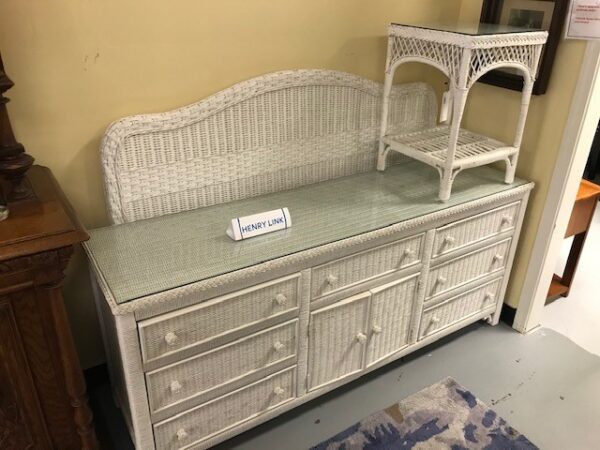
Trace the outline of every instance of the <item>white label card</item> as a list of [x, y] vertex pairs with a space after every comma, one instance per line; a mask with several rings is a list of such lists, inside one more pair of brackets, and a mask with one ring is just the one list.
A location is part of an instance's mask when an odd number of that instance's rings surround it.
[[572, 0], [569, 11], [567, 23], [566, 38], [571, 39], [586, 39], [591, 40], [596, 39], [600, 39], [600, 0]]
[[226, 231], [227, 235], [234, 240], [237, 241], [272, 232], [290, 228], [292, 224], [291, 217], [288, 208], [286, 207], [280, 209], [232, 219], [230, 224]]

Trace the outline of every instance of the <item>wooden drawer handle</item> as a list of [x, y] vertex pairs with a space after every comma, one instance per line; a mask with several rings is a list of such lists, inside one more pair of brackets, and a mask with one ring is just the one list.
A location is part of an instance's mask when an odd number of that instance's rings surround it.
[[275, 303], [280, 306], [282, 306], [286, 304], [287, 302], [287, 297], [283, 294], [279, 293], [281, 294], [277, 294], [275, 298]]
[[169, 332], [165, 335], [164, 339], [168, 346], [172, 346], [176, 344], [179, 338], [178, 337], [174, 332]]
[[188, 436], [188, 434], [184, 428], [181, 428], [177, 430], [176, 435], [178, 440], [181, 441], [187, 438]]
[[500, 254], [496, 254], [493, 258], [493, 262], [495, 262], [502, 263], [504, 259], [504, 256]]
[[278, 352], [284, 349], [286, 345], [279, 341], [276, 341], [273, 346], [274, 350]]
[[366, 342], [367, 338], [367, 336], [363, 333], [358, 333], [356, 337], [357, 341], [361, 344], [364, 344]]
[[338, 279], [337, 277], [332, 274], [330, 274], [326, 277], [326, 281], [328, 285], [333, 286], [337, 283]]
[[383, 330], [382, 329], [381, 327], [377, 325], [373, 325], [372, 330], [374, 334], [381, 334]]
[[273, 393], [277, 396], [282, 396], [285, 392], [285, 390], [283, 388], [278, 386], [279, 387], [275, 387]]
[[501, 222], [504, 226], [505, 225], [511, 226], [513, 222], [513, 221], [512, 217], [508, 215], [504, 215], [501, 220]]
[[444, 239], [444, 245], [449, 245], [447, 246], [455, 245], [453, 244], [457, 241], [456, 240], [453, 236], [446, 236]]
[[178, 380], [175, 380], [171, 382], [170, 386], [170, 390], [172, 394], [176, 394], [180, 392], [182, 388], [182, 386]]

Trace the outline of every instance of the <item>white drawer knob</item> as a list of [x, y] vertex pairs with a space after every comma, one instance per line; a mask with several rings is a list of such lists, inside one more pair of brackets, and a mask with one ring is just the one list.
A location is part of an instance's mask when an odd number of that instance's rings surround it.
[[337, 277], [331, 274], [330, 274], [326, 277], [326, 281], [330, 286], [334, 286], [337, 283], [338, 279]]
[[484, 299], [487, 301], [493, 301], [495, 299], [495, 295], [492, 293], [488, 293], [490, 292], [486, 293]]
[[363, 333], [358, 333], [356, 337], [357, 341], [362, 344], [364, 344], [366, 342], [367, 338], [367, 336]]
[[287, 297], [283, 294], [279, 293], [281, 294], [277, 294], [275, 298], [275, 303], [280, 306], [285, 305], [287, 301]]
[[454, 237], [452, 236], [446, 236], [444, 239], [444, 244], [449, 246], [453, 245], [456, 241]]
[[167, 345], [172, 346], [176, 344], [178, 340], [178, 336], [173, 332], [169, 332], [165, 335], [164, 339], [167, 344]]
[[170, 386], [170, 390], [172, 394], [176, 394], [180, 392], [182, 388], [182, 386], [179, 381], [175, 380], [171, 382]]
[[435, 317], [432, 317], [430, 321], [432, 323], [430, 324], [436, 325], [440, 323], [440, 318], [433, 316]]
[[496, 254], [493, 258], [493, 262], [495, 262], [502, 263], [504, 259], [504, 256], [500, 254]]
[[383, 331], [381, 327], [377, 325], [373, 325], [373, 326], [372, 330], [374, 334], [379, 334]]
[[285, 392], [285, 390], [281, 387], [277, 386], [276, 388], [275, 386], [273, 393], [277, 396], [282, 396]]
[[187, 438], [188, 436], [188, 434], [184, 428], [181, 428], [177, 430], [176, 435], [178, 440], [181, 441]]
[[446, 284], [447, 280], [447, 278], [443, 276], [439, 276], [436, 281], [436, 282], [438, 285], [442, 285]]
[[285, 348], [285, 344], [279, 341], [276, 341], [273, 346], [274, 350], [278, 352]]
[[512, 217], [507, 215], [506, 215], [502, 217], [501, 222], [504, 226], [505, 225], [511, 226], [513, 221]]
[[409, 258], [411, 258], [415, 256], [415, 251], [412, 249], [406, 249], [404, 252], [404, 257]]

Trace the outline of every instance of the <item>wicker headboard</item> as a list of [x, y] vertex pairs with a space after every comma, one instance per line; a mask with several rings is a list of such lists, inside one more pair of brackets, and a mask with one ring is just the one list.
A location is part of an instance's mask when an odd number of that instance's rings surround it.
[[[373, 170], [375, 166], [380, 117], [382, 85], [348, 73], [324, 70], [298, 70], [273, 73], [240, 83], [197, 103], [169, 112], [128, 117], [113, 123], [106, 132], [101, 145], [101, 151], [109, 215], [113, 223], [122, 223], [211, 205], [292, 188], [333, 178]], [[417, 129], [434, 125], [437, 113], [437, 100], [431, 88], [423, 83], [394, 86], [390, 113], [390, 129], [399, 131]]]

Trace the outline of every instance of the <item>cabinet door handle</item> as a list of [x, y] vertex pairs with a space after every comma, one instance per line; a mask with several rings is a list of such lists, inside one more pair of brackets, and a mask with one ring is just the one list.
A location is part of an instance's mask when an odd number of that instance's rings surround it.
[[164, 339], [168, 346], [172, 346], [176, 344], [179, 338], [178, 337], [174, 332], [169, 332], [165, 335]]
[[275, 302], [278, 306], [282, 306], [286, 304], [287, 302], [287, 298], [284, 294], [280, 293], [275, 296]]
[[331, 274], [330, 274], [326, 276], [326, 281], [328, 285], [333, 286], [337, 283], [338, 279], [335, 275]]
[[180, 392], [182, 388], [182, 386], [178, 380], [175, 380], [171, 382], [170, 386], [170, 390], [172, 394], [176, 394]]
[[282, 387], [278, 386], [276, 388], [275, 386], [273, 393], [277, 396], [282, 396], [285, 392], [285, 391]]
[[381, 329], [383, 328], [377, 325], [373, 325], [372, 330], [374, 334], [381, 334], [383, 330]]
[[367, 338], [367, 336], [363, 333], [358, 333], [356, 337], [357, 341], [361, 344], [364, 344], [366, 342]]
[[187, 438], [188, 436], [188, 434], [184, 428], [181, 428], [177, 430], [176, 435], [178, 440], [181, 441]]
[[286, 345], [279, 341], [276, 341], [273, 346], [274, 350], [278, 352], [284, 349]]

